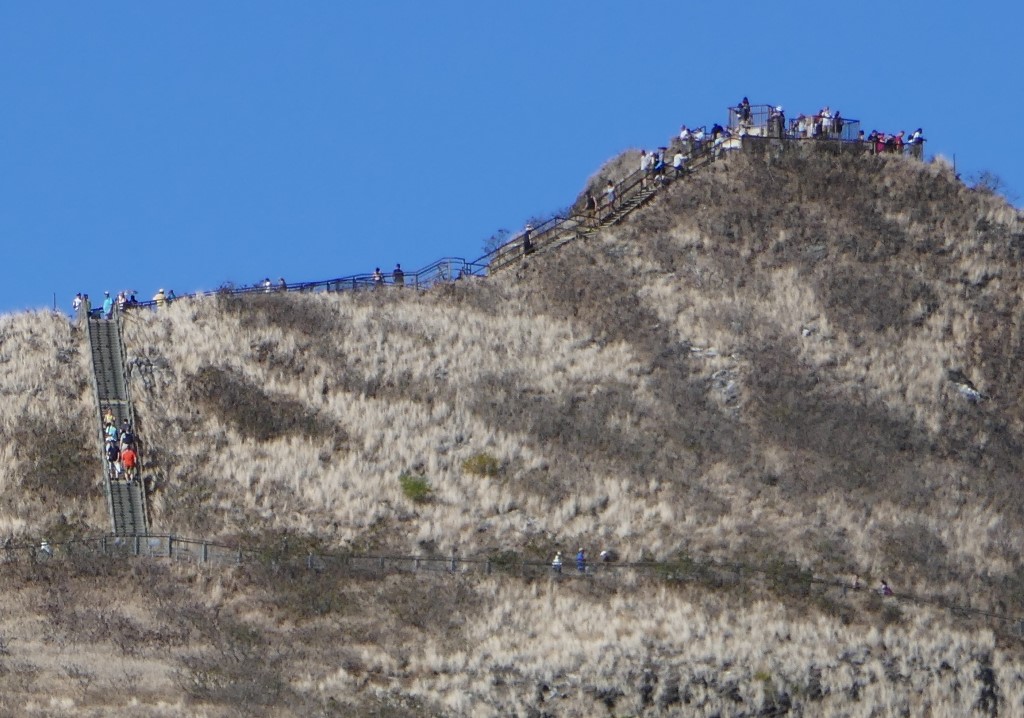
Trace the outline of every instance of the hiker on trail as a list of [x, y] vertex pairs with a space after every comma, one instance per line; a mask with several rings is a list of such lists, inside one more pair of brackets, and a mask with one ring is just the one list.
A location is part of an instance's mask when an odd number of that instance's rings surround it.
[[532, 224], [527, 223], [524, 229], [522, 244], [524, 256], [531, 254], [534, 249], [532, 235], [534, 228]]
[[905, 133], [902, 129], [893, 139], [893, 152], [897, 154], [902, 154], [904, 147], [904, 138]]
[[372, 282], [375, 287], [379, 287], [384, 285], [384, 278], [382, 273], [379, 267], [376, 267], [372, 275]]
[[699, 151], [705, 138], [705, 131], [703, 127], [699, 127], [692, 133], [693, 151], [695, 153]]
[[679, 138], [683, 151], [687, 153], [691, 151], [691, 142], [692, 136], [690, 131], [684, 123], [680, 128]]
[[747, 97], [743, 97], [741, 102], [737, 108], [740, 122], [745, 123], [749, 123], [752, 115], [749, 101]]
[[772, 109], [769, 119], [769, 136], [780, 139], [784, 138], [785, 132], [785, 117], [782, 105], [778, 105]]
[[111, 410], [108, 408], [104, 411], [103, 418], [103, 422], [104, 426], [113, 425], [115, 418]]
[[177, 299], [176, 295], [173, 289], [170, 289], [166, 296], [166, 301], [168, 305]]
[[117, 428], [112, 421], [105, 426], [104, 433], [108, 439], [114, 442], [117, 442], [119, 438], [119, 432]]
[[120, 451], [116, 443], [107, 441], [105, 449], [106, 457], [108, 465], [108, 472], [109, 478], [114, 479], [119, 475], [120, 469], [118, 464], [120, 456]]
[[404, 272], [401, 268], [400, 264], [396, 263], [395, 268], [392, 273], [393, 284], [398, 287], [404, 287]]
[[287, 283], [283, 277], [280, 277], [278, 283], [278, 291], [287, 291], [288, 286]]
[[125, 419], [122, 424], [121, 433], [121, 449], [130, 447], [134, 449], [135, 443], [135, 435], [131, 428], [129, 421]]
[[889, 597], [894, 595], [892, 590], [885, 580], [882, 580], [878, 589], [877, 590], [879, 594], [884, 597]]
[[586, 194], [585, 205], [585, 211], [588, 222], [596, 226], [597, 220], [597, 201], [592, 192], [588, 190]]
[[611, 180], [608, 180], [604, 191], [606, 198], [606, 206], [609, 211], [614, 211], [616, 202], [616, 193], [615, 186]]
[[922, 128], [919, 128], [912, 133], [907, 142], [910, 148], [910, 154], [916, 158], [920, 159], [922, 157], [924, 140]]
[[103, 319], [112, 319], [114, 303], [109, 291], [104, 291], [105, 296], [102, 307], [103, 315]]
[[844, 121], [839, 110], [836, 110], [832, 118], [832, 131], [836, 138], [842, 138], [842, 133], [844, 126]]
[[72, 302], [72, 307], [73, 311], [77, 316], [83, 304], [82, 294], [79, 291], [75, 296]]
[[655, 175], [655, 182], [659, 184], [663, 183], [665, 178], [664, 173], [666, 165], [665, 162], [665, 153], [668, 148], [666, 147], [659, 147], [657, 152], [652, 154], [653, 166], [652, 170]]
[[551, 564], [552, 569], [555, 573], [560, 574], [562, 567], [562, 557], [560, 552], [556, 552], [556, 554]]
[[135, 478], [137, 466], [137, 455], [134, 449], [129, 447], [122, 451], [120, 458], [127, 480], [131, 481]]
[[586, 558], [584, 549], [580, 547], [576, 556], [576, 565], [578, 573], [584, 573], [586, 569]]
[[272, 283], [268, 276], [262, 281], [262, 286], [264, 290], [264, 293], [270, 293], [272, 290]]
[[675, 177], [679, 177], [683, 175], [685, 171], [685, 155], [680, 148], [675, 154], [673, 160], [673, 168], [675, 172]]
[[647, 183], [647, 177], [652, 171], [654, 163], [654, 158], [653, 153], [649, 155], [642, 148], [640, 159], [640, 164], [639, 168], [643, 175], [641, 179], [641, 188], [645, 188]]
[[167, 298], [164, 292], [163, 288], [160, 288], [156, 294], [154, 295], [153, 299], [158, 309], [166, 307], [167, 302]]

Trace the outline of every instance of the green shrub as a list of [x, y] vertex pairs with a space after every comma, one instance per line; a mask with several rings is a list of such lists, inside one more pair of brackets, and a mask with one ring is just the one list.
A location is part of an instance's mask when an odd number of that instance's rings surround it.
[[500, 469], [500, 463], [496, 457], [485, 452], [481, 452], [470, 457], [463, 461], [462, 466], [463, 470], [467, 473], [480, 476], [491, 477], [497, 476]]
[[407, 473], [402, 473], [399, 478], [403, 493], [409, 499], [415, 503], [424, 503], [430, 500], [432, 493], [432, 489], [430, 483], [425, 477], [417, 476]]

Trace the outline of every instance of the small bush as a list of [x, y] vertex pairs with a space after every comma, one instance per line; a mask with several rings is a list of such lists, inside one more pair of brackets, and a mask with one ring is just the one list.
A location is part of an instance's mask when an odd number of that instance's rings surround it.
[[403, 493], [409, 499], [415, 503], [424, 503], [430, 500], [432, 493], [432, 489], [428, 480], [424, 477], [416, 476], [404, 472], [399, 478]]
[[470, 474], [487, 477], [492, 477], [497, 476], [500, 470], [500, 463], [497, 458], [485, 452], [474, 455], [466, 459], [462, 464], [463, 471]]

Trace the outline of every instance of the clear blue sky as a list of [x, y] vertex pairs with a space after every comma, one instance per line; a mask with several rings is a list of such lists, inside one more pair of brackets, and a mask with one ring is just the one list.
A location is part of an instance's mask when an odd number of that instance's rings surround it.
[[929, 152], [955, 157], [964, 178], [985, 169], [1002, 177], [1014, 201], [1024, 192], [1022, 4], [1000, 0], [973, 4], [950, 0], [889, 4], [732, 2], [723, 4], [675, 2], [465, 1], [141, 2], [0, 1], [0, 235], [3, 245], [0, 312], [53, 305], [68, 310], [73, 293], [134, 288], [146, 299], [160, 286], [181, 293], [283, 276], [290, 282], [331, 278], [396, 264], [412, 271], [442, 256], [476, 257], [489, 234], [570, 203], [591, 173], [624, 148], [662, 145], [680, 126], [725, 121], [727, 108], [746, 94], [753, 103], [782, 103], [790, 116], [827, 105], [882, 131], [924, 127]]

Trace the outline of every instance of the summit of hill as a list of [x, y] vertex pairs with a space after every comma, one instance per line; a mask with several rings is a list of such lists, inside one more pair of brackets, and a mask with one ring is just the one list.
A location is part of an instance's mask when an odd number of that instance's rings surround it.
[[[362, 292], [216, 295], [125, 314], [122, 324], [134, 403], [154, 480], [150, 497], [153, 531], [242, 543], [308, 542], [325, 551], [547, 561], [557, 552], [612, 550], [623, 562], [656, 561], [678, 566], [737, 564], [781, 580], [734, 590], [714, 582], [637, 579], [627, 583], [399, 578], [320, 586], [344, 598], [320, 610], [312, 597], [241, 567], [229, 578], [206, 575], [175, 585], [188, 568], [135, 568], [129, 579], [107, 567], [136, 594], [191, 606], [189, 614], [122, 611], [141, 627], [175, 626], [214, 653], [237, 638], [200, 627], [208, 611], [260, 635], [249, 646], [279, 683], [271, 695], [253, 688], [241, 704], [215, 680], [196, 693], [187, 687], [205, 665], [178, 633], [167, 637], [164, 657], [146, 657], [162, 691], [218, 716], [254, 704], [285, 716], [293, 705], [371, 715], [652, 715], [706, 711], [723, 715], [847, 715], [850, 708], [925, 715], [994, 715], [990, 706], [1020, 706], [1024, 692], [1014, 672], [1023, 652], [1012, 621], [987, 622], [980, 614], [1024, 618], [1022, 461], [1024, 380], [1021, 376], [1024, 218], [999, 195], [965, 186], [944, 161], [754, 142], [663, 190], [624, 220], [550, 251], [538, 252], [487, 278], [470, 277], [421, 291], [391, 287]], [[53, 314], [0, 318], [5, 364], [0, 529], [16, 538], [106, 531], [92, 427], [95, 411], [82, 329]], [[815, 598], [783, 584], [809, 575], [843, 582], [855, 575], [929, 601], [888, 605], [866, 592]], [[326, 659], [317, 667], [311, 652], [273, 653], [299, 631]], [[94, 570], [86, 594], [116, 596]], [[52, 592], [27, 573], [19, 595]], [[944, 600], [970, 606], [974, 618], [943, 610]], [[631, 156], [614, 162], [590, 181], [595, 187]], [[72, 700], [78, 708], [100, 699], [86, 690]], [[317, 642], [329, 625], [344, 645]]]

